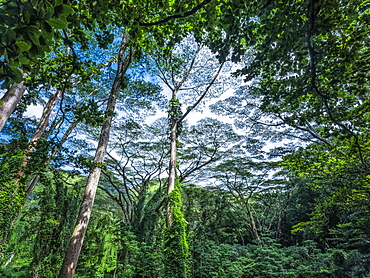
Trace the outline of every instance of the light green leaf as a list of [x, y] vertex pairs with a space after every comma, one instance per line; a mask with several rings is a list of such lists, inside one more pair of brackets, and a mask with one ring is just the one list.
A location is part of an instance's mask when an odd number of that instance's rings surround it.
[[21, 41], [17, 41], [15, 44], [17, 45], [21, 52], [27, 51], [31, 48], [31, 44], [30, 46], [27, 42]]
[[58, 19], [51, 19], [46, 22], [52, 27], [56, 29], [64, 29], [68, 27], [66, 22], [62, 20]]

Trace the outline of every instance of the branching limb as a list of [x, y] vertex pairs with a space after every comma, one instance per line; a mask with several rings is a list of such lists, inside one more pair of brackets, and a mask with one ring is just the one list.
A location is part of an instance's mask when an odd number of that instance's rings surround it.
[[210, 0], [206, 0], [204, 1], [195, 7], [193, 9], [182, 14], [178, 14], [170, 16], [166, 18], [165, 19], [150, 23], [146, 23], [140, 22], [139, 25], [142, 26], [150, 26], [161, 25], [170, 21], [174, 19], [185, 18], [190, 16], [194, 14], [199, 10], [201, 9], [209, 3], [212, 1]]
[[192, 109], [195, 109], [204, 98], [210, 89], [217, 79], [220, 74], [225, 63], [226, 62], [222, 62], [220, 65], [218, 70], [216, 74], [212, 80], [208, 85], [202, 94], [196, 102], [191, 106], [193, 108], [188, 110], [183, 114], [183, 116], [177, 121], [180, 122], [185, 119], [188, 114], [189, 114]]

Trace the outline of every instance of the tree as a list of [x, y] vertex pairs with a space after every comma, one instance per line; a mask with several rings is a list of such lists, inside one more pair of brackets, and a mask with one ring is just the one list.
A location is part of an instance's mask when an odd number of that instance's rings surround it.
[[[201, 53], [203, 51], [207, 52], [200, 43], [194, 43], [193, 38], [188, 38], [189, 42], [183, 41], [189, 44], [185, 47], [177, 48], [167, 56], [156, 53], [156, 55], [148, 58], [156, 65], [151, 69], [171, 92], [170, 100], [168, 104], [168, 113], [170, 133], [170, 155], [168, 171], [168, 177], [167, 194], [168, 198], [166, 206], [166, 227], [164, 248], [166, 261], [165, 262], [165, 277], [186, 277], [186, 262], [188, 254], [188, 245], [186, 237], [186, 222], [183, 216], [181, 209], [182, 204], [180, 192], [180, 179], [177, 174], [177, 152], [178, 138], [181, 132], [183, 121], [193, 109], [196, 109], [204, 98], [208, 95], [215, 84], [224, 66], [225, 62], [218, 64], [214, 59], [205, 60]], [[183, 95], [188, 106], [186, 112], [182, 112], [180, 100], [178, 98], [180, 93]]]
[[267, 173], [269, 169], [269, 165], [255, 162], [244, 157], [226, 161], [220, 164], [215, 167], [215, 175], [213, 176], [219, 184], [219, 188], [226, 188], [233, 196], [237, 200], [241, 203], [244, 208], [249, 220], [248, 225], [254, 240], [259, 244], [261, 239], [259, 230], [263, 227], [257, 227], [258, 221], [255, 220], [256, 217], [254, 211], [252, 202], [252, 196], [257, 192], [262, 190], [268, 186], [267, 177]]
[[[13, 165], [16, 175], [9, 175], [4, 178], [1, 185], [4, 194], [0, 202], [8, 202], [10, 206], [14, 206], [12, 210], [2, 211], [4, 218], [13, 223], [13, 225], [18, 213], [29, 197], [37, 183], [43, 171], [47, 171], [47, 167], [61, 148], [72, 131], [83, 118], [79, 112], [78, 106], [83, 106], [84, 101], [93, 93], [89, 92], [75, 103], [70, 106], [68, 102], [74, 102], [74, 100], [68, 101], [69, 94], [74, 94], [79, 84], [84, 83], [91, 78], [97, 78], [100, 70], [110, 64], [98, 67], [94, 65], [88, 65], [84, 59], [89, 54], [80, 51], [78, 57], [75, 53], [72, 46], [64, 47], [62, 45], [54, 55], [48, 54], [40, 64], [43, 64], [43, 72], [38, 75], [33, 76], [34, 84], [28, 86], [28, 93], [19, 104], [16, 111], [17, 120], [22, 117], [28, 104], [38, 101], [45, 105], [43, 111], [41, 118], [34, 129], [31, 125], [29, 127], [25, 125], [26, 121], [21, 121], [25, 128], [29, 128], [33, 134], [29, 137], [24, 131], [20, 136], [25, 139], [30, 138], [29, 142], [19, 150], [23, 157], [18, 163]], [[76, 115], [75, 120], [61, 139], [56, 143], [55, 138], [60, 131], [60, 125], [68, 119], [72, 109]], [[4, 134], [10, 136], [14, 136], [14, 126], [11, 122], [5, 130]], [[10, 202], [5, 200], [19, 200], [19, 202]], [[6, 235], [2, 242], [6, 243]], [[4, 158], [8, 155], [4, 152]], [[83, 92], [78, 95], [82, 96]], [[19, 120], [15, 123], [19, 124]], [[5, 224], [9, 227], [9, 223]]]
[[[119, 53], [118, 60], [118, 68], [111, 92], [106, 111], [108, 115], [102, 127], [98, 146], [94, 160], [95, 165], [90, 173], [77, 224], [71, 240], [71, 243], [60, 273], [60, 277], [73, 277], [82, 243], [89, 219], [94, 198], [101, 171], [101, 164], [103, 161], [109, 139], [109, 134], [112, 117], [111, 113], [114, 111], [115, 103], [122, 85], [124, 75], [130, 64], [132, 53], [136, 51], [136, 47], [140, 44], [147, 43], [146, 47], [150, 48], [151, 44], [148, 40], [150, 31], [152, 31], [151, 36], [157, 36], [162, 35], [165, 30], [161, 25], [165, 24], [176, 27], [177, 35], [188, 32], [187, 30], [179, 29], [176, 23], [172, 25], [169, 22], [173, 19], [190, 17], [206, 5], [209, 1], [205, 1], [182, 15], [172, 15], [155, 22], [137, 22], [134, 16], [138, 15], [141, 17], [146, 13], [147, 7], [138, 6], [133, 9], [136, 13], [128, 13], [136, 21], [132, 26], [130, 21], [126, 21], [122, 19], [115, 24], [122, 22], [125, 27], [127, 32], [124, 37]], [[152, 30], [148, 29], [148, 37], [141, 32], [140, 25], [145, 27], [150, 27], [154, 26]], [[130, 53], [124, 59], [122, 56], [128, 46], [131, 46]], [[166, 11], [170, 8], [167, 4], [160, 8]], [[121, 10], [121, 6], [115, 8]], [[95, 6], [91, 6], [93, 11]], [[134, 7], [127, 6], [131, 9]], [[159, 8], [156, 5], [156, 10]], [[175, 10], [178, 10], [176, 5]], [[101, 22], [103, 24], [104, 18]]]
[[[126, 223], [131, 225], [134, 231], [141, 233], [146, 233], [141, 228], [145, 219], [144, 211], [150, 195], [159, 190], [163, 187], [162, 175], [165, 173], [167, 167], [165, 166], [168, 162], [167, 137], [166, 131], [167, 123], [164, 118], [156, 120], [152, 125], [141, 126], [131, 120], [124, 122], [121, 120], [118, 125], [114, 127], [114, 134], [111, 145], [112, 149], [108, 154], [109, 158], [106, 162], [106, 166], [103, 172], [103, 180], [111, 186], [100, 187], [107, 194], [121, 207], [124, 217]], [[159, 201], [159, 205], [163, 200], [163, 195]]]
[[106, 118], [101, 130], [99, 141], [93, 162], [95, 165], [89, 176], [85, 189], [84, 195], [76, 226], [71, 239], [71, 242], [68, 248], [65, 259], [63, 263], [59, 277], [73, 277], [77, 264], [78, 259], [82, 246], [83, 241], [87, 228], [100, 176], [101, 170], [101, 164], [103, 162], [109, 139], [109, 134], [115, 107], [124, 76], [130, 64], [135, 49], [130, 48], [126, 54], [128, 46], [128, 34], [124, 33], [119, 51], [118, 60], [118, 67], [115, 79], [111, 91], [106, 109], [106, 114], [108, 117]]
[[[296, 130], [295, 136], [306, 141], [301, 146], [309, 144], [306, 150], [295, 147], [284, 154], [291, 153], [282, 164], [290, 169], [299, 177], [309, 177], [315, 183], [328, 187], [327, 180], [333, 180], [340, 173], [345, 173], [355, 179], [355, 183], [340, 182], [338, 190], [330, 191], [328, 198], [334, 198], [338, 192], [349, 192], [357, 189], [355, 184], [367, 184], [365, 176], [369, 169], [368, 161], [368, 119], [366, 115], [368, 92], [367, 76], [369, 72], [362, 62], [368, 59], [369, 42], [367, 37], [368, 27], [365, 23], [368, 19], [367, 2], [355, 1], [338, 2], [334, 1], [312, 1], [288, 3], [268, 1], [264, 3], [256, 3], [255, 8], [248, 11], [238, 6], [234, 17], [229, 10], [223, 10], [225, 24], [223, 29], [227, 35], [219, 38], [210, 44], [211, 49], [223, 49], [230, 52], [237, 62], [247, 50], [253, 53], [253, 60], [243, 68], [236, 71], [235, 75], [242, 76], [251, 83], [246, 94], [254, 96], [246, 109], [234, 102], [234, 110], [231, 106], [228, 111], [239, 111], [242, 121], [248, 121], [254, 126], [262, 124]], [[357, 165], [355, 172], [351, 165]], [[244, 28], [234, 28], [242, 24]], [[317, 183], [321, 179], [327, 182]], [[233, 100], [240, 99], [237, 95]]]
[[[224, 62], [219, 64], [209, 56], [206, 59], [204, 55], [210, 55], [207, 49], [203, 47], [200, 43], [196, 43], [193, 38], [189, 38], [182, 43], [187, 43], [186, 47], [177, 48], [168, 58], [157, 52], [155, 56], [149, 57], [150, 61], [155, 65], [152, 69], [158, 77], [167, 87], [171, 91], [171, 95], [168, 107], [168, 116], [170, 124], [170, 163], [169, 170], [168, 195], [174, 190], [176, 177], [176, 167], [177, 139], [181, 131], [181, 126], [182, 122], [188, 115], [191, 111], [197, 108], [205, 97], [215, 88], [212, 87], [216, 84], [225, 63]], [[182, 111], [180, 102], [178, 98], [180, 93], [186, 102], [187, 107], [185, 112]], [[171, 214], [168, 210], [168, 226], [171, 226]]]

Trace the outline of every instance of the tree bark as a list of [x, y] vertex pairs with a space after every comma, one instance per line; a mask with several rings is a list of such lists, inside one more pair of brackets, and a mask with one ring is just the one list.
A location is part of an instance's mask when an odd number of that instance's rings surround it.
[[176, 143], [177, 139], [177, 128], [178, 124], [177, 121], [173, 121], [171, 125], [170, 138], [170, 152], [169, 173], [168, 184], [167, 193], [168, 195], [173, 191], [175, 186], [176, 172], [176, 161], [177, 155], [176, 157], [177, 147]]
[[38, 126], [25, 151], [21, 165], [21, 169], [18, 173], [19, 178], [23, 177], [24, 172], [24, 168], [25, 168], [28, 162], [30, 157], [30, 153], [33, 152], [36, 147], [38, 141], [44, 133], [48, 125], [50, 116], [60, 97], [63, 91], [59, 90], [55, 93], [56, 94], [51, 95], [46, 105], [43, 110], [42, 116], [41, 118]]
[[[212, 86], [215, 82], [221, 72], [224, 65], [224, 61], [220, 66], [216, 74], [208, 85], [204, 91], [197, 100], [192, 106], [192, 109], [188, 109], [184, 114], [180, 115], [176, 115], [175, 118], [171, 118], [170, 145], [170, 153], [169, 174], [167, 192], [168, 197], [175, 187], [176, 174], [177, 144], [178, 130], [178, 126], [187, 116], [193, 109], [195, 109], [204, 98]], [[169, 86], [172, 90], [172, 94], [171, 99], [172, 101], [177, 99], [177, 92], [187, 79], [189, 77], [191, 69], [193, 68], [195, 61], [195, 55], [192, 61], [188, 71], [183, 78], [173, 89]], [[167, 215], [166, 220], [168, 229], [172, 224], [172, 215], [171, 204], [169, 201], [167, 204]], [[200, 52], [198, 48], [197, 53]]]
[[15, 109], [18, 103], [19, 103], [25, 92], [26, 88], [23, 81], [20, 83], [15, 83], [12, 85], [1, 99], [0, 102], [0, 132], [1, 132], [6, 122]]
[[[103, 163], [105, 154], [109, 140], [109, 134], [112, 120], [112, 116], [109, 116], [104, 123], [101, 130], [98, 146], [94, 158], [94, 169], [90, 172], [86, 186], [76, 225], [60, 272], [59, 278], [69, 278], [73, 277], [76, 269], [78, 260], [91, 214], [92, 209], [101, 172], [101, 163]], [[130, 64], [132, 55], [134, 51], [132, 48], [123, 60], [123, 57], [127, 48], [128, 36], [125, 32], [123, 37], [119, 52], [118, 67], [115, 79], [111, 90], [106, 109], [109, 113], [114, 112], [116, 103], [124, 76]]]
[[246, 204], [246, 208], [247, 210], [248, 216], [251, 222], [250, 225], [253, 238], [258, 244], [259, 246], [260, 244], [260, 239], [259, 234], [254, 218], [250, 207], [249, 204]]
[[[177, 125], [178, 127], [177, 121], [174, 120], [171, 125], [170, 140], [171, 140], [170, 145], [170, 155], [169, 170], [169, 174], [167, 192], [167, 196], [169, 196], [174, 189], [175, 188], [176, 172], [177, 147], [176, 143], [177, 139]], [[166, 216], [167, 227], [171, 227], [172, 223], [172, 215], [171, 204], [168, 200], [167, 207], [167, 218]]]

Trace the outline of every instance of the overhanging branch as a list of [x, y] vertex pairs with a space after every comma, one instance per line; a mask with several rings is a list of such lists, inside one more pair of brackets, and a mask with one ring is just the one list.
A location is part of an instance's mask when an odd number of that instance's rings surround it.
[[156, 21], [157, 22], [145, 23], [141, 22], [140, 21], [139, 26], [151, 26], [160, 25], [168, 22], [174, 19], [183, 18], [185, 18], [194, 14], [199, 10], [203, 8], [206, 5], [212, 1], [210, 0], [206, 0], [204, 1], [195, 7], [193, 9], [182, 14], [178, 14], [170, 16], [162, 20]]

